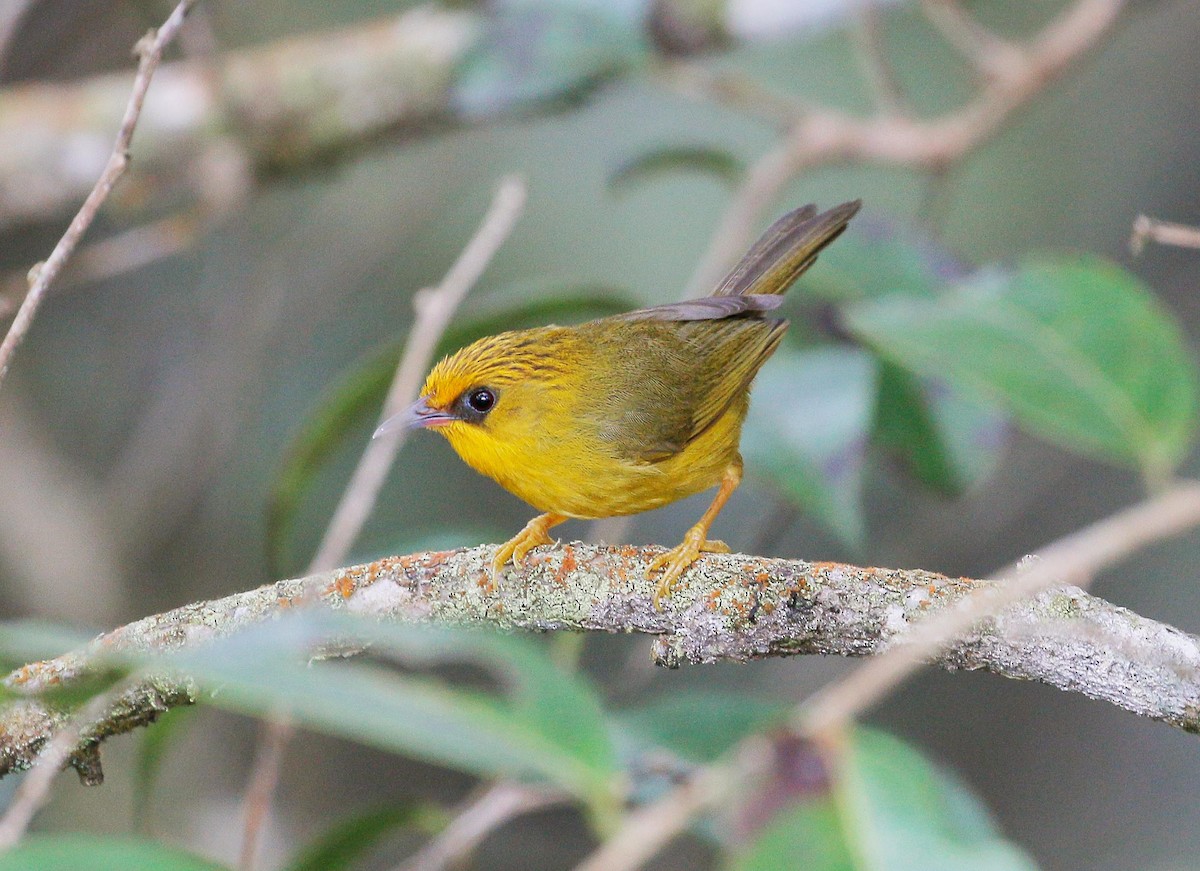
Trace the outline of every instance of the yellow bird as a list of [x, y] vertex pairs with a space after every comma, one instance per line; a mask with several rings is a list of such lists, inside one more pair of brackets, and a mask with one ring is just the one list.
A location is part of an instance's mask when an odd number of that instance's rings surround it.
[[749, 406], [749, 390], [756, 373], [779, 344], [789, 322], [763, 316], [778, 307], [787, 288], [845, 228], [862, 204], [854, 200], [819, 214], [812, 204], [792, 211], [774, 223], [708, 297], [642, 309], [573, 326], [552, 326], [512, 331], [481, 339], [441, 360], [431, 371], [416, 404], [385, 422], [376, 435], [399, 426], [431, 428], [442, 434], [465, 462], [542, 512], [497, 551], [493, 568], [499, 572], [510, 559], [518, 565], [534, 546], [553, 543], [547, 531], [569, 518], [591, 519], [643, 512], [720, 485], [711, 505], [678, 546], [654, 559], [649, 573], [662, 572], [653, 599], [657, 608], [681, 575], [704, 552], [729, 552], [726, 544], [707, 538], [712, 523], [741, 480], [740, 432]]

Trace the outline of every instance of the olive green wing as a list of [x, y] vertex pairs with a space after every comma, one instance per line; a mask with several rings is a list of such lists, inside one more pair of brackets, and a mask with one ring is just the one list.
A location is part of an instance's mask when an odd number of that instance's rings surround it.
[[[621, 331], [620, 351], [624, 364], [592, 379], [587, 390], [593, 397], [580, 405], [592, 420], [598, 440], [611, 444], [614, 453], [639, 463], [655, 463], [676, 455], [711, 426], [750, 385], [756, 373], [777, 346], [788, 322], [745, 317], [720, 320], [612, 324]], [[607, 331], [596, 331], [597, 342], [604, 344]]]
[[746, 393], [758, 371], [779, 345], [789, 325], [786, 320], [739, 318], [709, 324], [697, 323], [680, 324], [681, 330], [695, 354], [699, 366], [694, 382], [702, 387], [695, 401], [688, 442], [697, 437], [716, 421], [738, 397]]

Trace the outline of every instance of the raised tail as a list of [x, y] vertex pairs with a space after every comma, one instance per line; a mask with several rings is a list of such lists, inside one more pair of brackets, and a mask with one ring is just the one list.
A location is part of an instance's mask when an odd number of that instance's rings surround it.
[[861, 199], [836, 206], [818, 215], [816, 205], [807, 205], [791, 211], [772, 224], [709, 296], [750, 296], [783, 294], [800, 274], [814, 262], [820, 252], [843, 232], [850, 220], [861, 208]]

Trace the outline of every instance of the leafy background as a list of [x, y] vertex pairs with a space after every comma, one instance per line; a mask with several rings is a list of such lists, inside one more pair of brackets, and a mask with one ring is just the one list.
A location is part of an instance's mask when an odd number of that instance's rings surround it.
[[[48, 304], [0, 397], [0, 481], [13, 496], [0, 505], [0, 613], [97, 630], [187, 601], [229, 593], [303, 569], [373, 419], [370, 405], [411, 317], [411, 293], [439, 278], [472, 230], [498, 175], [517, 169], [531, 182], [528, 212], [461, 313], [450, 344], [503, 325], [584, 317], [679, 296], [742, 169], [774, 141], [761, 120], [673, 94], [645, 68], [553, 111], [374, 146], [318, 170], [270, 178], [182, 255], [59, 294]], [[1200, 6], [1191, 0], [1134, 4], [1110, 38], [935, 190], [915, 173], [846, 167], [810, 173], [792, 183], [775, 208], [864, 197], [865, 213], [786, 299], [794, 330], [760, 380], [744, 448], [752, 476], [718, 523], [736, 549], [980, 575], [1135, 499], [1174, 471], [1194, 475], [1196, 255], [1157, 248], [1131, 263], [1124, 244], [1137, 211], [1200, 223], [1194, 103], [1200, 84]], [[240, 796], [260, 715], [287, 699], [304, 729], [288, 754], [263, 867], [387, 867], [445, 821], [445, 810], [484, 777], [505, 771], [553, 779], [579, 800], [505, 828], [484, 845], [480, 868], [566, 867], [583, 855], [612, 806], [608, 787], [654, 745], [686, 761], [711, 758], [751, 729], [770, 729], [781, 708], [836, 676], [846, 663], [805, 659], [663, 672], [650, 668], [644, 638], [588, 638], [576, 673], [562, 670], [543, 639], [380, 638], [405, 671], [375, 661], [299, 667], [308, 626], [236, 639], [187, 664], [216, 688], [211, 704], [106, 747], [106, 786], [86, 791], [63, 778], [25, 853], [0, 857], [0, 868], [78, 868], [111, 841], [111, 867], [211, 867], [193, 858], [131, 858], [132, 852], [186, 849], [228, 865], [236, 854]], [[1064, 693], [978, 675], [925, 673], [878, 709], [855, 739], [837, 788], [812, 777], [806, 749], [776, 739], [778, 782], [760, 785], [763, 804], [689, 834], [653, 867], [783, 867], [914, 867], [1075, 869], [1192, 868], [1199, 853], [1196, 739]], [[412, 439], [357, 550], [358, 557], [505, 537], [527, 519], [528, 509], [464, 467], [437, 438]], [[45, 2], [4, 72], [8, 81], [126, 67], [126, 48], [164, 5]], [[785, 92], [861, 110], [868, 102], [847, 32], [839, 26], [733, 49], [706, 60]], [[1194, 539], [1160, 545], [1098, 580], [1098, 594], [1193, 632], [1200, 630]], [[965, 97], [965, 70], [906, 3], [884, 16], [899, 75], [920, 108], [936, 112]], [[485, 54], [459, 98], [477, 110], [599, 74], [595, 59], [571, 51], [572, 14], [566, 5], [552, 49], [519, 75]], [[225, 3], [214, 20], [222, 45], [235, 46], [394, 12], [403, 3]], [[0, 235], [0, 265], [20, 269], [42, 256], [60, 227], [48, 223]], [[629, 535], [639, 541], [673, 542], [703, 507], [700, 498], [650, 514]], [[1060, 5], [999, 2], [976, 10], [1005, 33], [1029, 33]], [[447, 648], [459, 651], [449, 672], [428, 660]], [[137, 222], [138, 214], [112, 213], [106, 230]], [[646, 798], [664, 787], [645, 777], [636, 784]], [[556, 751], [570, 759], [539, 768]]]

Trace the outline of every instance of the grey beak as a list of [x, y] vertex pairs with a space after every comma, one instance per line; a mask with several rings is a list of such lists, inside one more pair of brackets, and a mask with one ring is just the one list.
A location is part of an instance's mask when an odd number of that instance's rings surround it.
[[373, 434], [373, 438], [377, 438], [385, 434], [401, 429], [429, 428], [447, 424], [460, 419], [452, 414], [430, 406], [426, 397], [422, 397], [407, 409], [394, 415], [381, 424]]

